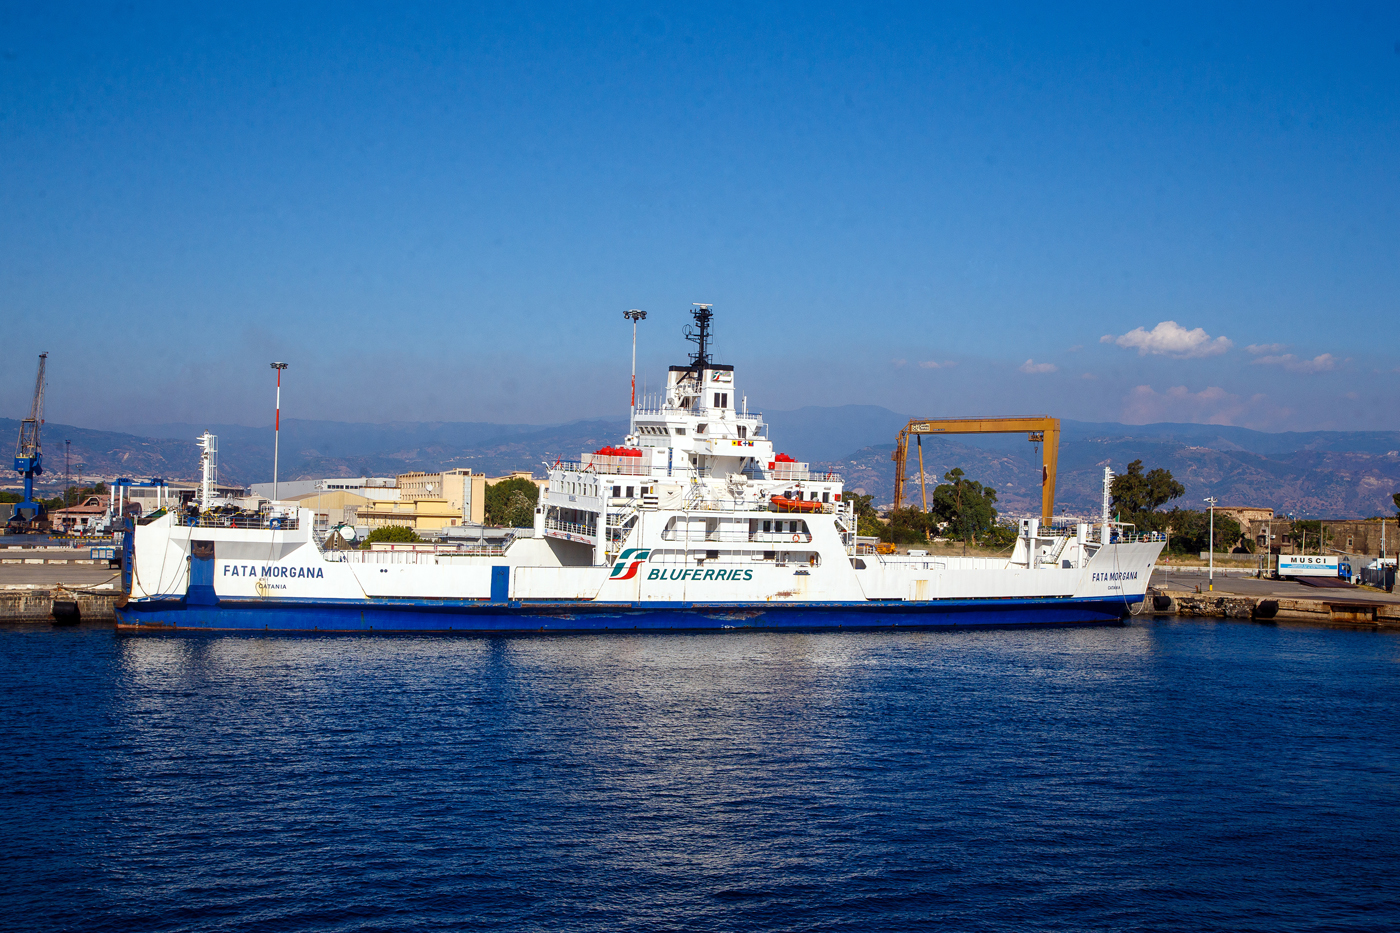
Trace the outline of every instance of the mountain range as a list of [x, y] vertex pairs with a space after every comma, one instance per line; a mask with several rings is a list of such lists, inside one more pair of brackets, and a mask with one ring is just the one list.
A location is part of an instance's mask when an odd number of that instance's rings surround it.
[[[1099, 506], [1104, 465], [1121, 472], [1132, 459], [1169, 470], [1188, 490], [1178, 503], [1192, 508], [1213, 494], [1224, 505], [1256, 505], [1310, 517], [1354, 517], [1393, 512], [1391, 493], [1400, 490], [1400, 431], [1264, 433], [1238, 427], [1195, 424], [1127, 425], [1063, 420], [1056, 502], [1073, 514], [1094, 514]], [[284, 479], [392, 474], [464, 467], [496, 476], [520, 468], [542, 473], [545, 463], [618, 441], [626, 432], [625, 420], [595, 420], [556, 425], [499, 424], [476, 422], [398, 422], [374, 424], [288, 419], [282, 423], [278, 474]], [[134, 425], [123, 433], [47, 423], [43, 430], [49, 476], [62, 475], [66, 439], [73, 475], [194, 478], [200, 469], [194, 439], [206, 428], [219, 436], [221, 481], [246, 484], [271, 480], [273, 449], [272, 429], [236, 425], [170, 424]], [[873, 495], [878, 505], [893, 498], [893, 439], [910, 417], [877, 406], [850, 406], [767, 412], [770, 432], [783, 452], [844, 474], [848, 487]], [[997, 490], [1003, 512], [1030, 514], [1039, 506], [1039, 453], [1021, 434], [924, 438], [925, 479], [931, 484], [954, 466]], [[0, 418], [0, 437], [17, 436], [19, 422]], [[907, 488], [916, 503], [920, 490], [916, 476]]]

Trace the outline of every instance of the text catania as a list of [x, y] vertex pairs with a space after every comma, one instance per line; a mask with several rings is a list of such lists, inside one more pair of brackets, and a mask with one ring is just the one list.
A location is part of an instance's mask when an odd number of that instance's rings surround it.
[[698, 568], [684, 569], [673, 569], [655, 568], [650, 571], [646, 579], [655, 580], [753, 580], [753, 569], [703, 569]]
[[225, 564], [223, 570], [223, 576], [275, 578], [319, 579], [324, 577], [324, 568], [318, 567], [302, 567], [278, 565], [247, 565]]

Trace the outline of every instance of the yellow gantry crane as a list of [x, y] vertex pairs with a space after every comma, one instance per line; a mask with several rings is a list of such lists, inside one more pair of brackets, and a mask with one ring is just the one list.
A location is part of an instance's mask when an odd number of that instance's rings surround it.
[[927, 512], [927, 496], [923, 465], [921, 435], [933, 434], [1027, 433], [1029, 441], [1042, 445], [1042, 522], [1049, 525], [1053, 518], [1060, 420], [1046, 416], [1014, 418], [916, 419], [909, 422], [899, 433], [892, 459], [896, 463], [895, 474], [894, 507], [899, 508], [903, 505], [909, 438], [914, 437], [917, 443], [923, 506]]

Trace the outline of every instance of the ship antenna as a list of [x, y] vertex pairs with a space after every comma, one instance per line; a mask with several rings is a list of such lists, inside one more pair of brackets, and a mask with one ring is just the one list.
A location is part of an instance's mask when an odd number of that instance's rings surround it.
[[685, 338], [697, 345], [697, 351], [692, 354], [690, 370], [698, 375], [710, 366], [709, 341], [709, 328], [713, 315], [711, 303], [693, 303], [695, 309], [691, 312], [694, 319], [694, 326], [686, 326]]

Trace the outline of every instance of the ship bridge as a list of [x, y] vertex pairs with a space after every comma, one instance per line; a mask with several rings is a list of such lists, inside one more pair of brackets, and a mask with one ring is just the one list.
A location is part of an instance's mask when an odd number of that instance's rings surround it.
[[686, 336], [698, 346], [688, 365], [670, 366], [664, 391], [653, 397], [643, 397], [632, 413], [632, 431], [619, 446], [581, 453], [577, 461], [558, 461], [550, 467], [548, 488], [536, 511], [537, 534], [593, 549], [590, 563], [605, 564], [624, 547], [641, 511], [842, 513], [842, 477], [833, 473], [813, 473], [808, 466], [774, 447], [761, 413], [751, 412], [737, 384], [734, 367], [709, 360], [710, 307], [701, 305]]

